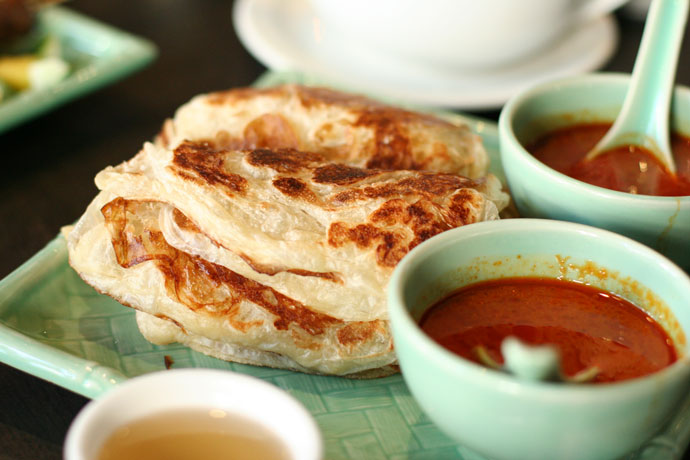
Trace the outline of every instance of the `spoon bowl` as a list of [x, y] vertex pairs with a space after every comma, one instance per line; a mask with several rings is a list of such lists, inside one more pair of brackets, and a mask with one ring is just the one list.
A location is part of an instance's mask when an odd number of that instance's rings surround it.
[[481, 363], [490, 368], [503, 371], [511, 374], [518, 378], [530, 381], [554, 381], [566, 383], [588, 383], [594, 380], [600, 371], [597, 367], [587, 368], [572, 376], [567, 376], [562, 372], [560, 355], [557, 348], [551, 345], [532, 345], [525, 343], [516, 337], [505, 337], [501, 345], [501, 353], [505, 361], [504, 365], [497, 364], [489, 354], [485, 347], [479, 345], [475, 351]]
[[688, 14], [689, 0], [654, 0], [650, 6], [638, 54], [635, 63], [629, 88], [621, 110], [609, 131], [584, 158], [588, 161], [603, 153], [622, 146], [639, 146], [651, 153], [671, 173], [676, 173], [676, 167], [671, 150], [669, 139], [669, 118], [671, 98], [678, 58]]

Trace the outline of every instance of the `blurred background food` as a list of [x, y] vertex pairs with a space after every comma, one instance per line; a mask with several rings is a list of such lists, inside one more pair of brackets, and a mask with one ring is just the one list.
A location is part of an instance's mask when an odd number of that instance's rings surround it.
[[25, 0], [0, 0], [0, 43], [8, 41], [28, 33], [35, 21], [35, 14], [41, 2]]
[[54, 0], [0, 0], [0, 102], [20, 91], [49, 87], [62, 80], [68, 75], [70, 68], [69, 64], [63, 56], [59, 39], [55, 36], [41, 29], [37, 21], [37, 15], [40, 8], [58, 2]]

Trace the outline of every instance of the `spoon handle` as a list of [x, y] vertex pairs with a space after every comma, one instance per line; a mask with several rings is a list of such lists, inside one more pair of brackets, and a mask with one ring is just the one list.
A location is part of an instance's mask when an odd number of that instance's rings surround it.
[[[630, 84], [621, 111], [609, 132], [596, 147], [597, 151], [607, 150], [616, 146], [633, 144], [645, 147], [654, 152], [666, 152], [670, 154], [670, 145], [668, 128], [670, 102], [675, 79], [677, 63], [688, 15], [689, 0], [653, 0], [650, 6], [640, 46], [633, 70]], [[667, 164], [671, 172], [675, 172], [673, 159], [669, 158]]]

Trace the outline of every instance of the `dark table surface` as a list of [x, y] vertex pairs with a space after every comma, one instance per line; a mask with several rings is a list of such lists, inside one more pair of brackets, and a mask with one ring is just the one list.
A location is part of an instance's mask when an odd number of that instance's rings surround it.
[[[144, 0], [125, 2], [102, 0], [70, 0], [68, 7], [153, 41], [159, 48], [159, 57], [144, 70], [0, 135], [0, 211], [0, 278], [4, 277], [39, 250], [57, 234], [61, 226], [76, 221], [96, 192], [92, 177], [105, 166], [116, 164], [131, 157], [143, 143], [157, 132], [163, 119], [171, 115], [177, 107], [198, 93], [250, 84], [266, 70], [242, 46], [232, 27], [232, 2], [225, 0]], [[88, 400], [81, 396], [0, 363], [0, 459], [59, 459], [68, 425]], [[631, 72], [642, 31], [642, 23], [619, 11], [616, 18], [621, 29], [618, 49], [603, 70]], [[678, 83], [690, 86], [690, 33], [686, 33], [677, 75]], [[500, 112], [493, 110], [472, 114], [495, 120]]]

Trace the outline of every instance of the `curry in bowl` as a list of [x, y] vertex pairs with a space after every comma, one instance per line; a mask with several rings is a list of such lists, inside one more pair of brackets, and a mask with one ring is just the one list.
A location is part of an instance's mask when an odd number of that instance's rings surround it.
[[[641, 445], [663, 426], [690, 382], [690, 363], [686, 333], [690, 328], [687, 294], [690, 290], [690, 277], [662, 255], [628, 238], [601, 229], [568, 222], [523, 218], [479, 223], [439, 234], [411, 251], [396, 268], [388, 288], [388, 305], [396, 351], [404, 378], [414, 397], [432, 420], [451, 437], [491, 458], [616, 458]], [[532, 346], [557, 345], [564, 378], [553, 378], [540, 381], [486, 368], [493, 362], [500, 365], [505, 352], [502, 342], [511, 335]], [[590, 378], [577, 380], [583, 372]]]
[[531, 346], [547, 345], [555, 346], [559, 354], [561, 370], [565, 377], [572, 379], [579, 375], [588, 375], [587, 380], [595, 383], [614, 382], [644, 376], [660, 370], [676, 361], [676, 350], [668, 334], [648, 313], [620, 296], [585, 284], [555, 279], [531, 277], [516, 277], [484, 281], [461, 288], [427, 310], [420, 322], [422, 329], [441, 345], [465, 359], [495, 367], [494, 363], [504, 364], [501, 347], [506, 338], [514, 337]]
[[671, 138], [671, 147], [677, 169], [676, 174], [672, 173], [644, 148], [633, 145], [620, 146], [608, 151], [590, 160], [585, 159], [586, 155], [606, 133], [612, 124], [600, 122], [577, 124], [548, 132], [526, 147], [528, 151], [545, 164], [559, 172], [586, 183], [617, 191], [636, 194], [662, 196], [690, 196], [690, 138], [676, 133]]

